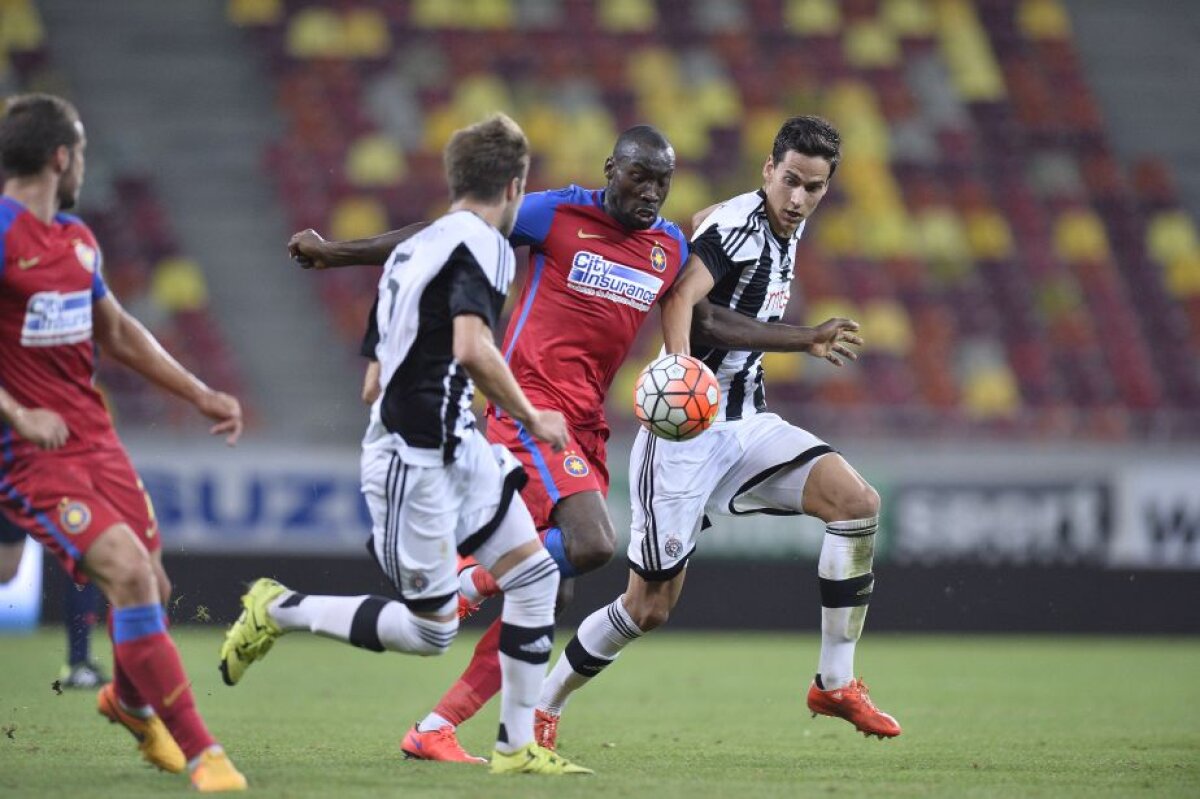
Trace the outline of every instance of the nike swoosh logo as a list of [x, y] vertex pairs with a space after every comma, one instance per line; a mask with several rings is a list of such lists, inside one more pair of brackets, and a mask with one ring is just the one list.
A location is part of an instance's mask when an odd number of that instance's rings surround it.
[[190, 684], [189, 682], [184, 682], [162, 699], [164, 707], [171, 707], [185, 691], [189, 688]]
[[602, 234], [594, 234], [585, 232], [581, 227], [577, 232], [577, 236], [582, 239], [604, 239], [607, 237]]
[[19, 258], [17, 264], [19, 269], [26, 270], [35, 266], [40, 262], [40, 256], [36, 256], [28, 259], [23, 258]]

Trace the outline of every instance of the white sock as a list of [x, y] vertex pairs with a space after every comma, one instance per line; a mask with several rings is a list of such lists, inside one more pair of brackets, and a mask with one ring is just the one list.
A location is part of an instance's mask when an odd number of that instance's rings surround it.
[[878, 516], [864, 519], [828, 523], [819, 559], [818, 570], [822, 601], [822, 641], [818, 671], [818, 684], [827, 691], [842, 687], [854, 680], [854, 657], [856, 645], [862, 631], [874, 582], [872, 570], [875, 533], [878, 526]]
[[623, 604], [623, 596], [619, 596], [616, 600], [591, 614], [583, 621], [543, 684], [539, 707], [545, 712], [555, 715], [561, 714], [571, 694], [586, 684], [612, 662], [628, 644], [644, 634], [633, 621]]
[[[402, 603], [377, 596], [318, 596], [292, 593], [285, 595], [267, 609], [271, 616], [283, 630], [308, 630], [316, 634], [344, 641], [358, 647], [376, 651], [388, 650], [424, 655], [440, 655], [446, 650], [457, 632], [457, 618], [447, 622], [439, 622], [416, 616]], [[452, 611], [456, 602], [452, 597], [444, 607], [437, 610], [440, 616]]]
[[445, 726], [456, 727], [451, 722], [435, 712], [430, 712], [427, 716], [418, 723], [417, 728], [418, 732], [429, 732], [438, 730]]
[[458, 577], [460, 594], [472, 605], [479, 604], [486, 598], [478, 592], [473, 579], [473, 575], [476, 569], [483, 568], [480, 566], [470, 566], [459, 572]]
[[495, 749], [509, 754], [533, 742], [533, 713], [552, 649], [554, 636], [553, 613], [559, 578], [558, 568], [545, 549], [538, 549], [536, 553], [512, 568], [498, 583], [504, 594], [499, 645], [499, 657], [502, 675], [502, 688], [499, 730]]

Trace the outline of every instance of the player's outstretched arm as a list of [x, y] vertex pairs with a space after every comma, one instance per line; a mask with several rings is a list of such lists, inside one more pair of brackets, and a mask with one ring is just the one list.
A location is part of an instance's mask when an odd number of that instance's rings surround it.
[[288, 242], [288, 254], [303, 268], [318, 270], [358, 265], [383, 266], [396, 246], [428, 226], [430, 222], [418, 222], [400, 229], [369, 238], [344, 241], [327, 241], [311, 228], [294, 234]]
[[106, 354], [140, 374], [151, 382], [191, 403], [204, 415], [215, 422], [210, 431], [213, 435], [226, 435], [226, 444], [234, 445], [242, 433], [243, 421], [240, 403], [231, 395], [213, 390], [174, 359], [142, 324], [124, 310], [110, 293], [94, 304], [94, 339]]
[[461, 314], [454, 317], [453, 332], [453, 354], [458, 363], [464, 367], [481, 390], [495, 403], [521, 424], [536, 438], [550, 444], [555, 451], [562, 451], [567, 444], [568, 436], [565, 420], [559, 412], [535, 409], [520, 387], [494, 342], [492, 331], [481, 317], [471, 314]]
[[0, 419], [11, 426], [18, 436], [45, 450], [58, 449], [66, 443], [69, 433], [66, 423], [60, 415], [52, 410], [41, 408], [25, 408], [4, 389], [0, 387]]
[[677, 353], [689, 354], [690, 350], [693, 313], [693, 307], [713, 288], [714, 282], [713, 276], [699, 257], [692, 254], [685, 265], [682, 274], [663, 298], [661, 305], [661, 318], [665, 348], [668, 354]]
[[704, 300], [696, 305], [692, 330], [693, 338], [698, 345], [730, 349], [770, 352], [805, 352], [839, 366], [843, 365], [843, 359], [856, 361], [857, 355], [850, 347], [861, 347], [864, 341], [857, 333], [859, 326], [853, 319], [833, 318], [815, 327], [799, 326], [778, 322], [763, 322]]

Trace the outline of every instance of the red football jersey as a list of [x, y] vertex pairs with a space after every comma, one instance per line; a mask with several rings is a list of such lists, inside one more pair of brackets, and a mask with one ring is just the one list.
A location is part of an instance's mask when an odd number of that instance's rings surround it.
[[[118, 445], [109, 414], [94, 383], [95, 355], [92, 334], [92, 304], [108, 294], [100, 270], [101, 254], [91, 230], [78, 218], [61, 212], [47, 225], [14, 200], [5, 196], [0, 199], [0, 385], [25, 407], [51, 409], [63, 417], [71, 435], [61, 453]], [[0, 424], [0, 475], [14, 459], [30, 456], [40, 451], [14, 434], [10, 426]]]
[[628, 230], [603, 210], [603, 191], [572, 187], [527, 195], [520, 209], [510, 241], [513, 246], [530, 246], [529, 271], [501, 349], [518, 382], [535, 406], [561, 411], [571, 426], [583, 429], [607, 429], [602, 402], [648, 313], [678, 277], [689, 251], [686, 239], [676, 224], [660, 218], [647, 230]]

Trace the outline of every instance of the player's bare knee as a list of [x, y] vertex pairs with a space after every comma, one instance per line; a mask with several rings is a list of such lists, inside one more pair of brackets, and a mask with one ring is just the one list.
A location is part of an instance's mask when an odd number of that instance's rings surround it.
[[838, 504], [837, 511], [840, 520], [859, 519], [865, 519], [877, 516], [880, 510], [880, 497], [877, 491], [869, 484], [862, 482], [844, 495]]
[[570, 554], [571, 563], [581, 574], [595, 570], [604, 566], [613, 558], [615, 551], [615, 538], [611, 540], [601, 537], [593, 536], [584, 542], [578, 547], [572, 547]]
[[664, 595], [647, 597], [632, 603], [632, 607], [628, 606], [626, 608], [631, 618], [641, 631], [647, 632], [662, 626], [668, 621], [671, 609], [669, 598]]
[[95, 576], [117, 606], [135, 605], [159, 602], [158, 579], [150, 554], [126, 525], [115, 525], [100, 536], [85, 556], [84, 565], [90, 573]]

